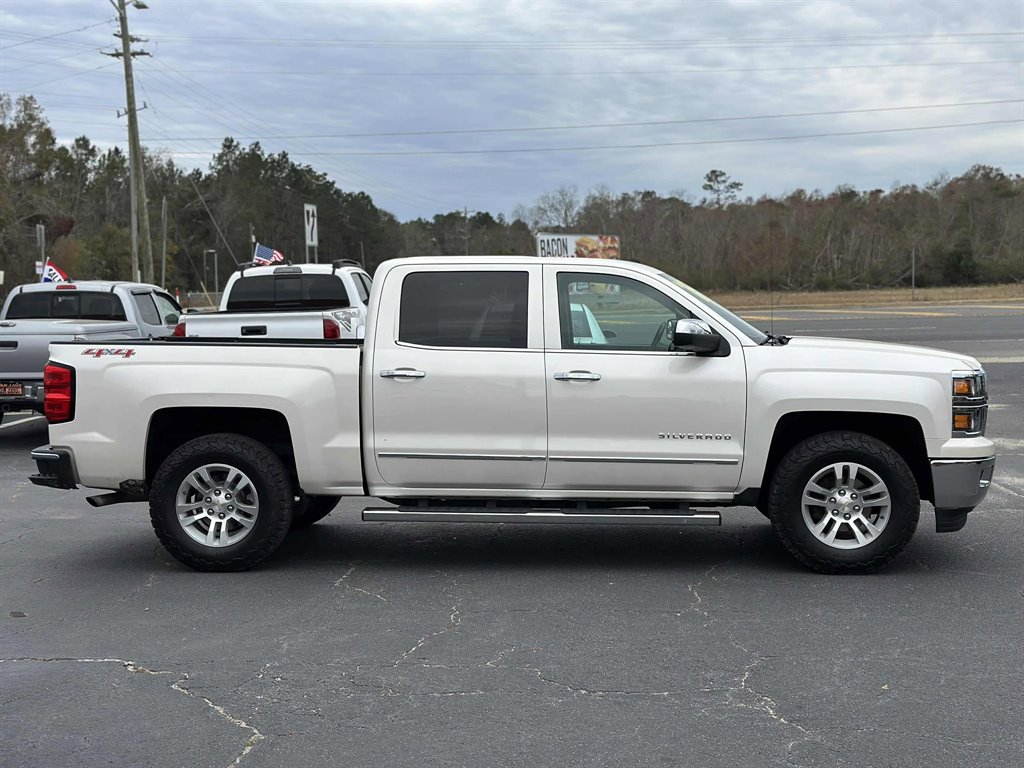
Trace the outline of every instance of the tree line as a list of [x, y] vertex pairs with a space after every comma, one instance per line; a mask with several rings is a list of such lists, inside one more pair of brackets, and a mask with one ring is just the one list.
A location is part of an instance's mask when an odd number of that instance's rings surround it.
[[[845, 184], [828, 193], [798, 189], [784, 195], [741, 198], [743, 183], [717, 168], [704, 176], [701, 197], [680, 193], [664, 196], [652, 191], [616, 192], [601, 186], [584, 193], [564, 186], [514, 210], [511, 215], [455, 211], [404, 222], [377, 206], [366, 192], [342, 189], [316, 168], [294, 162], [285, 152], [267, 153], [258, 142], [245, 146], [227, 137], [205, 171], [182, 169], [168, 157], [148, 152], [144, 158], [157, 281], [172, 289], [212, 291], [215, 271], [222, 284], [236, 263], [251, 259], [251, 234], [295, 262], [306, 260], [301, 214], [303, 202], [318, 205], [320, 261], [354, 257], [371, 269], [387, 258], [415, 255], [534, 253], [537, 231], [619, 235], [622, 257], [655, 265], [701, 288], [801, 290], [909, 285], [913, 268], [918, 286], [1024, 281], [1024, 177], [979, 164], [957, 176], [939, 175], [924, 185], [896, 184], [888, 190], [860, 191]], [[35, 280], [36, 224], [45, 227], [48, 256], [76, 279], [128, 279], [130, 275], [128, 157], [119, 147], [101, 150], [83, 135], [67, 146], [59, 144], [34, 98], [0, 95], [0, 269], [6, 273], [0, 295], [14, 285]], [[163, 199], [168, 202], [166, 268], [161, 263]]]

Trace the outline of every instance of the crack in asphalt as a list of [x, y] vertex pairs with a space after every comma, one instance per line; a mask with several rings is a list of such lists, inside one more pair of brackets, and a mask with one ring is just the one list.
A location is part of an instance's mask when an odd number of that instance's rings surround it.
[[361, 563], [357, 562], [352, 564], [346, 572], [332, 585], [336, 588], [341, 587], [348, 591], [359, 593], [379, 600], [386, 603], [388, 602], [383, 596], [377, 593], [370, 592], [367, 590], [353, 586], [346, 581]]
[[[461, 596], [453, 596], [447, 587], [443, 592], [454, 601], [451, 610], [448, 624], [441, 629], [423, 636], [407, 651], [402, 654], [390, 667], [396, 668], [432, 639], [453, 631], [459, 627], [463, 618]], [[458, 585], [453, 579], [451, 586], [452, 589]]]
[[[228, 713], [225, 708], [206, 697], [195, 693], [183, 685], [190, 679], [188, 673], [180, 673], [178, 679], [170, 685], [171, 689], [188, 697], [201, 700], [222, 718], [233, 725], [252, 732], [250, 736], [243, 745], [242, 750], [227, 767], [231, 768], [238, 765], [265, 736], [256, 728], [245, 721]], [[169, 670], [156, 670], [145, 667], [131, 660], [116, 658], [90, 658], [56, 657], [42, 658], [34, 657], [0, 658], [0, 664], [10, 662], [47, 663], [78, 663], [119, 664], [130, 673], [157, 676], [179, 674]]]

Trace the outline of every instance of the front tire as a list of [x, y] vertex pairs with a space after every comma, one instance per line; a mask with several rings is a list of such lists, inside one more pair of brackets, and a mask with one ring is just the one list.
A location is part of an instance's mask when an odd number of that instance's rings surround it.
[[262, 443], [241, 435], [224, 433], [204, 436], [184, 444], [171, 453], [154, 475], [150, 495], [150, 517], [156, 534], [170, 554], [190, 567], [203, 571], [241, 571], [251, 568], [274, 552], [284, 539], [291, 525], [293, 500], [290, 477], [279, 457]]
[[780, 462], [771, 483], [769, 495], [769, 515], [776, 533], [784, 547], [800, 562], [820, 573], [848, 574], [873, 572], [887, 565], [901, 553], [912, 537], [918, 524], [920, 503], [919, 492], [913, 473], [903, 458], [887, 444], [871, 436], [851, 431], [835, 431], [814, 436], [798, 444]]

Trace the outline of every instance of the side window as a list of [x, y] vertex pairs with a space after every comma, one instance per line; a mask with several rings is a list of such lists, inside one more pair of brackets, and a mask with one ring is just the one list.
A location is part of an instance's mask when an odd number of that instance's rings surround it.
[[180, 318], [181, 309], [174, 300], [164, 294], [154, 293], [153, 298], [156, 304], [159, 314], [165, 325], [173, 325], [177, 323]]
[[631, 278], [600, 274], [560, 272], [557, 280], [562, 349], [596, 349], [639, 351], [667, 351], [670, 347], [674, 321], [693, 315], [656, 289]]
[[158, 312], [151, 293], [145, 293], [143, 294], [134, 294], [133, 297], [138, 308], [143, 321], [147, 324], [156, 326], [163, 325], [163, 323]]
[[524, 271], [438, 271], [413, 273], [406, 276], [402, 286], [398, 341], [428, 346], [456, 347], [527, 348], [529, 274]]
[[368, 302], [370, 286], [369, 281], [363, 273], [353, 272], [352, 277], [361, 302], [365, 304]]

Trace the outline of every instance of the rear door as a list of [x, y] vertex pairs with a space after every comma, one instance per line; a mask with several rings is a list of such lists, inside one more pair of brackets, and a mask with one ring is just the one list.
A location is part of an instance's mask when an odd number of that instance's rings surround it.
[[[622, 491], [672, 495], [677, 498], [705, 497], [734, 491], [741, 467], [746, 394], [745, 367], [740, 343], [720, 325], [667, 292], [661, 284], [639, 272], [627, 277], [619, 270], [596, 267], [574, 268], [570, 259], [564, 265], [547, 265], [545, 271], [547, 389], [549, 412], [549, 461], [545, 489], [585, 493]], [[670, 323], [689, 316], [707, 320], [731, 342], [728, 356], [694, 357], [670, 350]]]
[[[380, 476], [388, 484], [405, 488], [487, 489], [489, 494], [503, 490], [540, 489], [544, 481], [547, 436], [540, 266], [514, 264], [464, 267], [453, 265], [405, 265], [388, 272], [388, 296], [401, 296], [393, 311], [377, 317], [371, 375], [374, 457]], [[390, 289], [392, 280], [399, 281], [400, 288]]]

